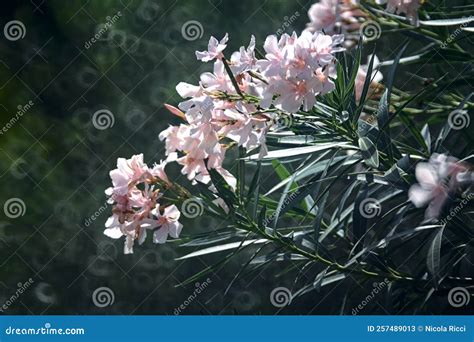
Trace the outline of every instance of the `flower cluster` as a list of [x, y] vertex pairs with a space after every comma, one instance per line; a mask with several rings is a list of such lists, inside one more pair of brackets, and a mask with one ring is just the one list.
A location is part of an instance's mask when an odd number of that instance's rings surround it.
[[353, 39], [346, 39], [346, 46], [350, 46], [354, 45], [358, 38], [358, 33], [362, 23], [367, 17], [365, 13], [358, 7], [360, 1], [356, 0], [322, 0], [312, 5], [309, 10], [308, 14], [310, 21], [307, 25], [307, 30], [312, 32], [323, 31], [329, 34], [342, 33], [351, 37], [351, 34]]
[[261, 106], [268, 109], [272, 103], [278, 108], [291, 113], [297, 112], [302, 105], [305, 111], [312, 108], [316, 102], [316, 96], [330, 92], [334, 89], [334, 84], [328, 76], [335, 77], [330, 71], [335, 64], [334, 53], [345, 50], [340, 47], [344, 37], [340, 35], [329, 36], [318, 32], [314, 33], [305, 30], [298, 38], [295, 32], [291, 35], [284, 34], [278, 41], [275, 35], [267, 37], [264, 46], [266, 54], [264, 59], [257, 62], [258, 69], [269, 82], [261, 88], [262, 99]]
[[428, 162], [421, 162], [417, 164], [415, 173], [418, 184], [412, 185], [409, 191], [409, 198], [416, 207], [423, 207], [428, 205], [425, 214], [425, 219], [430, 219], [437, 218], [442, 211], [445, 204], [449, 197], [457, 192], [466, 184], [472, 184], [473, 173], [469, 171], [468, 167], [457, 159], [443, 154], [433, 154], [430, 158]]
[[309, 30], [316, 31], [323, 31], [327, 33], [338, 33], [338, 30], [342, 30], [342, 32], [348, 32], [358, 30], [360, 26], [360, 22], [359, 18], [362, 18], [366, 16], [358, 7], [358, 0], [320, 0], [320, 1], [312, 5], [308, 11], [308, 15], [310, 19], [310, 23], [307, 24]]
[[386, 10], [391, 13], [395, 13], [400, 14], [405, 13], [410, 21], [413, 25], [418, 25], [418, 10], [424, 0], [376, 0], [376, 4], [387, 4]]
[[166, 188], [172, 186], [164, 172], [165, 162], [150, 168], [143, 162], [143, 155], [139, 154], [129, 159], [119, 158], [117, 162], [117, 169], [110, 171], [113, 186], [106, 190], [106, 195], [109, 196], [108, 203], [113, 205], [112, 216], [106, 221], [104, 234], [115, 239], [125, 236], [125, 245], [124, 250], [125, 254], [133, 253], [133, 246], [136, 239], [141, 245], [145, 240], [148, 230], [153, 230], [153, 243], [164, 243], [169, 235], [175, 238], [179, 236], [182, 226], [178, 221], [180, 213], [175, 205], [162, 206], [158, 202], [163, 195], [158, 187]]
[[334, 89], [334, 85], [329, 76], [336, 78], [330, 72], [335, 64], [334, 52], [344, 50], [340, 46], [344, 37], [338, 34], [333, 36], [305, 31], [301, 36], [284, 34], [279, 39], [274, 35], [267, 37], [264, 46], [266, 54], [264, 59], [258, 60], [255, 55], [255, 39], [252, 35], [249, 46], [243, 47], [231, 54], [229, 61], [223, 56], [228, 40], [228, 35], [219, 40], [211, 36], [207, 51], [196, 51], [196, 58], [204, 62], [214, 61], [213, 72], [202, 73], [198, 86], [180, 82], [175, 90], [185, 99], [177, 108], [167, 105], [169, 110], [185, 121], [179, 126], [171, 126], [159, 134], [160, 139], [166, 141], [166, 149], [167, 161], [175, 161], [183, 166], [181, 171], [193, 182], [198, 181], [206, 184], [210, 182], [209, 169], [216, 169], [233, 188], [236, 184], [236, 179], [222, 166], [227, 148], [236, 144], [249, 151], [259, 148], [261, 157], [266, 154], [266, 133], [273, 127], [278, 116], [297, 112], [301, 107], [307, 111], [315, 104], [317, 95], [324, 94]]

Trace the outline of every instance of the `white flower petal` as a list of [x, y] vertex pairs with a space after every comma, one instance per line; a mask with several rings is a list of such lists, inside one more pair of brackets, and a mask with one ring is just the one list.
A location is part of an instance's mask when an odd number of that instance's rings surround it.
[[109, 237], [114, 239], [118, 239], [122, 237], [123, 235], [123, 234], [119, 227], [115, 227], [111, 228], [108, 228], [104, 230], [104, 235], [105, 235]]
[[430, 190], [427, 190], [423, 188], [417, 184], [415, 184], [409, 189], [409, 193], [408, 193], [410, 201], [417, 207], [419, 208], [425, 206], [432, 198], [432, 194]]
[[168, 229], [165, 224], [160, 229], [156, 230], [153, 235], [153, 242], [156, 243], [162, 244], [166, 242], [167, 240], [168, 233]]

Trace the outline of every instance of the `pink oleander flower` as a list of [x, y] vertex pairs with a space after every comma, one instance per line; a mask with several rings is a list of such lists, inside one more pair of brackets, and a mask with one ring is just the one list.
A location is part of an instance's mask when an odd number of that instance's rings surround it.
[[310, 21], [307, 25], [307, 30], [312, 32], [323, 31], [328, 34], [342, 33], [346, 35], [351, 34], [356, 36], [344, 42], [346, 46], [350, 46], [354, 44], [357, 39], [358, 32], [360, 28], [362, 21], [366, 18], [366, 14], [358, 8], [359, 0], [321, 0], [310, 7], [308, 14]]
[[[165, 172], [166, 161], [155, 164], [153, 168], [149, 168], [143, 161], [143, 154], [133, 156], [129, 159], [119, 158], [117, 162], [117, 169], [111, 171], [110, 174], [113, 185], [104, 192], [109, 196], [108, 203], [113, 205], [112, 212], [112, 216], [106, 220], [104, 234], [109, 237], [116, 239], [125, 236], [124, 254], [128, 254], [133, 252], [133, 246], [136, 239], [141, 245], [146, 237], [146, 231], [162, 225], [154, 215], [153, 213], [162, 195], [160, 190], [155, 187], [160, 184], [166, 187], [172, 186]], [[177, 236], [173, 232], [170, 236]]]
[[241, 47], [239, 51], [233, 53], [231, 57], [231, 69], [234, 74], [240, 74], [246, 71], [252, 70], [255, 66], [256, 62], [255, 51], [255, 38], [252, 34], [248, 48]]
[[412, 24], [418, 26], [418, 10], [424, 0], [376, 0], [376, 4], [387, 4], [386, 10], [391, 13], [395, 13], [400, 14], [405, 13]]
[[226, 32], [226, 34], [219, 42], [215, 37], [211, 37], [208, 44], [208, 50], [199, 52], [200, 51], [196, 51], [196, 55], [197, 59], [206, 62], [216, 59], [221, 59], [223, 56], [222, 51], [226, 48], [228, 39], [228, 35]]
[[[260, 156], [267, 154], [266, 135], [274, 123], [275, 115], [272, 111], [263, 110], [273, 105], [279, 109], [290, 112], [295, 112], [302, 108], [309, 110], [316, 102], [315, 96], [328, 93], [335, 88], [331, 79], [336, 77], [331, 68], [335, 63], [334, 53], [345, 50], [340, 47], [344, 37], [340, 35], [329, 36], [321, 33], [305, 31], [301, 36], [284, 34], [278, 39], [274, 36], [269, 36], [265, 42], [266, 59], [257, 60], [255, 56], [255, 37], [251, 37], [248, 47], [242, 47], [231, 55], [230, 61], [224, 61], [222, 52], [228, 40], [227, 34], [220, 42], [212, 36], [209, 42], [208, 51], [196, 52], [197, 58], [206, 61], [215, 60], [213, 71], [201, 74], [199, 86], [181, 82], [177, 85], [176, 90], [184, 100], [176, 107], [166, 107], [174, 114], [186, 121], [178, 127], [170, 127], [160, 133], [159, 138], [166, 141], [167, 162], [175, 161], [182, 166], [181, 172], [193, 183], [197, 181], [206, 184], [210, 182], [209, 169], [216, 169], [233, 188], [237, 180], [222, 166], [228, 146], [224, 140], [229, 139], [248, 150], [260, 148]], [[233, 78], [228, 74], [224, 62], [229, 64]]]
[[113, 188], [113, 192], [119, 195], [123, 195], [127, 193], [129, 189], [128, 188], [131, 183], [139, 181], [142, 177], [148, 175], [148, 168], [143, 162], [143, 153], [138, 155], [134, 155], [131, 159], [127, 160], [123, 158], [118, 158], [117, 163], [117, 169], [111, 171], [110, 176], [112, 180]]
[[415, 173], [418, 184], [413, 184], [409, 190], [409, 199], [418, 208], [428, 205], [425, 214], [425, 219], [430, 219], [437, 218], [441, 212], [450, 194], [454, 193], [458, 190], [459, 184], [458, 175], [468, 169], [455, 158], [442, 154], [433, 154], [430, 158], [428, 162], [418, 162]]
[[223, 91], [230, 92], [234, 91], [234, 89], [230, 79], [225, 70], [224, 64], [221, 60], [217, 60], [214, 65], [213, 73], [208, 72], [201, 74], [200, 79], [200, 83], [203, 88], [207, 92], [211, 92], [217, 90]]
[[[359, 101], [361, 96], [365, 81], [367, 77], [370, 77], [371, 81], [369, 88], [375, 89], [379, 86], [379, 82], [383, 81], [383, 75], [378, 69], [380, 62], [376, 55], [374, 56], [374, 60], [373, 64], [372, 73], [371, 75], [367, 75], [368, 69], [368, 65], [360, 65], [356, 77], [355, 84], [355, 88], [356, 100]], [[369, 55], [367, 60], [371, 61], [372, 55]], [[369, 93], [366, 97], [370, 98], [371, 94]]]
[[153, 242], [156, 243], [162, 244], [166, 242], [169, 235], [174, 238], [178, 238], [181, 232], [182, 228], [182, 224], [178, 222], [181, 214], [177, 207], [174, 205], [169, 206], [165, 208], [163, 214], [160, 213], [160, 206], [158, 203], [151, 213], [156, 217], [156, 225], [160, 229], [156, 229], [153, 234]]
[[314, 33], [305, 30], [299, 38], [294, 32], [291, 36], [283, 34], [278, 41], [275, 35], [267, 37], [264, 46], [266, 54], [264, 59], [257, 62], [262, 75], [269, 80], [267, 87], [262, 85], [261, 94], [262, 98], [261, 106], [267, 108], [272, 104], [281, 109], [290, 112], [296, 112], [302, 105], [304, 110], [309, 110], [316, 102], [315, 97], [333, 90], [334, 86], [328, 74], [330, 67], [334, 65], [334, 53], [345, 50], [339, 46], [343, 41], [343, 36], [329, 36], [318, 32]]
[[327, 33], [331, 33], [335, 31], [335, 27], [337, 22], [337, 9], [339, 0], [321, 0], [311, 6], [308, 12], [308, 15], [311, 21], [308, 25], [311, 29], [315, 31], [319, 31], [323, 30]]

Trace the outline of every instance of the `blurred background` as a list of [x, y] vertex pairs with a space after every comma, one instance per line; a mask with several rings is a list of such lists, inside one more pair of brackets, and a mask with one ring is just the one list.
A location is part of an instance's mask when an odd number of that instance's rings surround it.
[[[231, 1], [215, 0], [191, 1], [151, 0], [47, 0], [2, 1], [0, 25], [5, 29], [0, 39], [0, 161], [1, 205], [13, 200], [17, 205], [19, 214], [7, 216], [1, 210], [0, 225], [0, 304], [7, 303], [1, 314], [152, 314], [173, 315], [182, 304], [181, 314], [340, 314], [344, 291], [353, 286], [353, 297], [343, 313], [351, 314], [351, 308], [365, 298], [377, 284], [345, 284], [340, 287], [328, 286], [283, 309], [273, 306], [269, 299], [270, 292], [279, 285], [291, 288], [294, 278], [277, 276], [287, 270], [288, 264], [274, 264], [239, 279], [225, 296], [225, 288], [247, 258], [243, 255], [232, 259], [224, 268], [207, 276], [199, 283], [184, 287], [177, 286], [188, 277], [220, 259], [219, 254], [183, 261], [174, 261], [178, 257], [192, 251], [171, 243], [157, 246], [148, 241], [131, 255], [123, 255], [123, 240], [110, 240], [103, 235], [103, 227], [110, 211], [105, 202], [104, 190], [110, 183], [108, 172], [115, 167], [117, 158], [143, 153], [149, 165], [163, 158], [163, 145], [158, 139], [158, 132], [178, 121], [163, 108], [164, 103], [176, 104], [180, 101], [174, 86], [181, 81], [197, 84], [200, 72], [210, 71], [211, 65], [197, 62], [193, 52], [205, 49], [210, 35], [220, 38], [228, 31], [230, 38], [228, 50], [233, 51], [248, 43], [252, 33], [256, 36], [257, 46], [261, 47], [266, 36], [279, 31], [301, 31], [308, 20], [307, 11], [314, 1], [257, 1], [247, 0]], [[183, 220], [186, 233], [198, 233], [215, 229], [219, 223], [205, 217]], [[104, 287], [110, 288], [113, 304], [102, 307], [92, 300], [94, 291]], [[382, 296], [366, 304], [361, 314], [386, 314]], [[396, 52], [385, 48], [382, 40], [377, 46], [383, 57], [392, 58]], [[178, 169], [171, 167], [172, 178], [185, 182]], [[205, 288], [190, 302], [188, 297], [205, 283]], [[101, 121], [93, 120], [94, 115], [101, 115]], [[391, 41], [393, 49], [399, 45]]]

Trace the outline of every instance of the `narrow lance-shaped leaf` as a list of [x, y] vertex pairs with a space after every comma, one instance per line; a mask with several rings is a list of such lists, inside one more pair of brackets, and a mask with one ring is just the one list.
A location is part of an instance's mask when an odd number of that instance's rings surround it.
[[318, 242], [321, 225], [323, 219], [324, 211], [329, 192], [326, 192], [322, 199], [321, 200], [318, 207], [316, 217], [314, 221], [313, 227], [315, 246], [315, 251], [317, 255], [319, 248], [319, 242]]
[[227, 182], [225, 180], [219, 173], [219, 172], [214, 169], [209, 169], [209, 172], [212, 182], [216, 188], [219, 195], [224, 201], [228, 206], [230, 210], [233, 210], [234, 204], [238, 201], [234, 193]]
[[436, 287], [437, 290], [440, 276], [440, 269], [441, 251], [442, 241], [444, 230], [444, 226], [437, 231], [433, 234], [433, 238], [430, 245], [427, 256], [427, 266], [430, 273], [431, 273], [435, 289]]
[[371, 140], [367, 137], [360, 137], [358, 143], [359, 141], [359, 146], [361, 150], [362, 155], [367, 166], [374, 168], [378, 168], [379, 164], [379, 156], [378, 151], [376, 147]]

